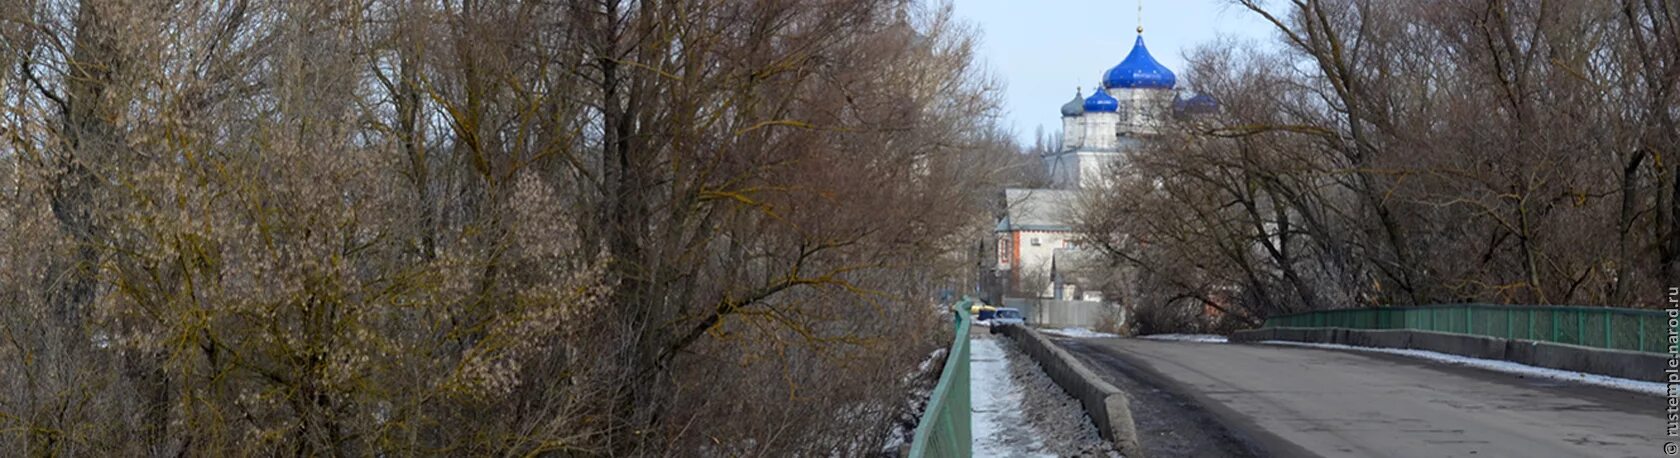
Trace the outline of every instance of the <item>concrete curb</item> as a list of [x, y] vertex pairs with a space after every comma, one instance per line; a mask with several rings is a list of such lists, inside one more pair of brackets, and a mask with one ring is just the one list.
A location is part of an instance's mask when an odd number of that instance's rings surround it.
[[1070, 395], [1079, 400], [1102, 436], [1113, 444], [1118, 451], [1129, 458], [1140, 458], [1144, 455], [1131, 414], [1129, 399], [1126, 394], [1101, 378], [1070, 354], [1035, 330], [1024, 326], [1006, 326], [999, 329], [1004, 334], [1019, 342], [1026, 353], [1041, 366], [1054, 382]]
[[1604, 349], [1554, 343], [1413, 330], [1368, 330], [1344, 328], [1266, 328], [1236, 332], [1228, 339], [1232, 342], [1257, 342], [1270, 340], [1337, 344], [1367, 347], [1423, 350], [1476, 358], [1506, 361], [1540, 367], [1654, 382], [1668, 382], [1665, 372], [1669, 359], [1667, 354]]

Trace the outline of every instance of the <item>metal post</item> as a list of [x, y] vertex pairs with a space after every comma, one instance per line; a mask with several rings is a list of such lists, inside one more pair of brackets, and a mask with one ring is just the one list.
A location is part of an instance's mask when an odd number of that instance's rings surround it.
[[1550, 340], [1554, 342], [1560, 341], [1560, 335], [1561, 319], [1557, 310], [1551, 310], [1552, 322], [1552, 335]]
[[1582, 311], [1576, 311], [1577, 317], [1577, 338], [1576, 343], [1582, 345], [1586, 345], [1584, 332], [1585, 330], [1585, 318], [1586, 314]]
[[1534, 309], [1530, 307], [1527, 311], [1527, 340], [1534, 340]]
[[1638, 346], [1637, 351], [1645, 351], [1645, 335], [1643, 327], [1643, 324], [1646, 320], [1636, 316], [1636, 320], [1637, 330], [1636, 334], [1638, 341]]
[[1612, 323], [1614, 314], [1607, 312], [1602, 314], [1604, 323], [1605, 348], [1613, 349], [1614, 345]]

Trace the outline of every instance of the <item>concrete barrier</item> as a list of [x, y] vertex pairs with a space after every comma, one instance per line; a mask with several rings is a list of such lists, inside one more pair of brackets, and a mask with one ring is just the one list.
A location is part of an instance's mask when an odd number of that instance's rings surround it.
[[1144, 455], [1131, 414], [1129, 399], [1126, 394], [1098, 376], [1080, 361], [1035, 330], [1024, 326], [1006, 326], [999, 329], [1006, 335], [1018, 342], [1025, 353], [1038, 363], [1056, 384], [1080, 402], [1102, 436], [1113, 444], [1118, 451], [1129, 458], [1140, 458]]
[[1667, 382], [1665, 372], [1669, 356], [1665, 354], [1596, 348], [1554, 343], [1413, 330], [1369, 330], [1342, 328], [1266, 328], [1236, 332], [1230, 338], [1230, 342], [1257, 342], [1269, 340], [1337, 344], [1368, 347], [1424, 350], [1476, 358], [1508, 361], [1533, 366], [1654, 382]]

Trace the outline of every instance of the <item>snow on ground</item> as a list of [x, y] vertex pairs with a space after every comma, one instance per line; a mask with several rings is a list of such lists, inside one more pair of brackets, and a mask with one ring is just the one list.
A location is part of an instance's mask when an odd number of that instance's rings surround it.
[[934, 350], [918, 365], [918, 369], [903, 376], [900, 381], [906, 386], [910, 387], [908, 395], [905, 400], [906, 404], [893, 423], [886, 441], [881, 450], [882, 454], [896, 454], [899, 448], [913, 439], [914, 431], [923, 413], [940, 376], [949, 348], [939, 348]]
[[1023, 387], [1025, 398], [1021, 414], [1046, 445], [1044, 452], [1063, 457], [1096, 458], [1123, 458], [1114, 448], [1111, 443], [1103, 439], [1078, 400], [1070, 396], [1045, 373], [1039, 365], [1023, 352], [1016, 341], [1009, 339], [998, 339], [999, 345], [1004, 348], [1009, 357], [1011, 376], [1017, 385]]
[[933, 370], [936, 363], [941, 364], [942, 370], [945, 357], [950, 349], [942, 347], [934, 350], [918, 365], [918, 372], [906, 375], [907, 378], [916, 376], [920, 374], [926, 374]]
[[1108, 333], [1098, 332], [1085, 328], [1065, 328], [1061, 329], [1049, 328], [1039, 330], [1040, 332], [1074, 338], [1107, 338], [1118, 337], [1117, 335]]
[[1260, 342], [1266, 344], [1341, 350], [1364, 351], [1390, 354], [1420, 358], [1450, 364], [1473, 367], [1512, 374], [1560, 380], [1625, 390], [1647, 394], [1662, 395], [1666, 393], [1666, 385], [1662, 383], [1635, 380], [1531, 366], [1507, 361], [1473, 358], [1422, 350], [1362, 347], [1336, 344], [1309, 343], [1273, 340]]
[[1224, 336], [1205, 334], [1157, 334], [1142, 336], [1143, 339], [1169, 341], [1201, 342], [1206, 343], [1225, 343], [1229, 340]]
[[1021, 405], [1025, 397], [1022, 389], [1010, 376], [1008, 358], [996, 338], [975, 338], [970, 341], [970, 379], [972, 410], [972, 435], [974, 440], [973, 455], [988, 457], [1054, 457], [1044, 451], [1044, 445], [1032, 431], [1021, 416]]

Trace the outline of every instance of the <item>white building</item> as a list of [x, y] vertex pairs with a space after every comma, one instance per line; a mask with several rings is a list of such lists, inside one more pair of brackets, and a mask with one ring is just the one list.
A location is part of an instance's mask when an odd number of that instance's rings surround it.
[[1057, 189], [1013, 189], [1006, 189], [1004, 195], [1006, 212], [996, 225], [997, 271], [1006, 278], [1006, 292], [1023, 294], [1035, 289], [1040, 297], [1054, 296], [1050, 268], [1057, 250], [1074, 248], [1075, 235], [1071, 222], [1071, 211], [1078, 197], [1075, 190]]

